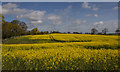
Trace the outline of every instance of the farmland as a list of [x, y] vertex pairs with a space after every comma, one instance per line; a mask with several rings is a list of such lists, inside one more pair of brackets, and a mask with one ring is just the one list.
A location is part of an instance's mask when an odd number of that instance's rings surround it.
[[2, 64], [3, 70], [118, 70], [118, 55], [119, 57], [118, 50], [119, 46], [118, 45], [118, 41], [119, 39], [117, 35], [99, 35], [81, 34], [49, 34], [45, 35], [29, 35], [18, 37], [10, 38], [4, 41], [2, 47], [2, 60], [3, 66]]

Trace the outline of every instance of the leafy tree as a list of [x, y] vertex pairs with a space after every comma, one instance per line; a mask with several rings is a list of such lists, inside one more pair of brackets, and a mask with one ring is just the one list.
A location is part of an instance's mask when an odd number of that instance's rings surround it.
[[91, 34], [95, 34], [98, 33], [98, 30], [94, 28], [91, 29]]
[[1, 13], [0, 16], [0, 23], [5, 23], [4, 17]]
[[66, 32], [69, 34], [70, 34], [70, 32]]
[[39, 28], [35, 28], [31, 30], [31, 34], [35, 35], [40, 33], [38, 29]]
[[2, 37], [5, 38], [11, 37], [11, 33], [12, 34], [10, 30], [11, 24], [7, 22], [5, 23], [3, 23], [2, 26]]
[[48, 31], [44, 31], [44, 34], [48, 34], [49, 32]]
[[61, 33], [58, 31], [52, 31], [49, 33]]
[[26, 30], [25, 35], [30, 35], [31, 33], [31, 31], [27, 31]]
[[[6, 22], [4, 19], [4, 15], [3, 17], [1, 13], [0, 15], [2, 22], [2, 38], [8, 38], [13, 36], [17, 36], [25, 34], [25, 28], [23, 28], [27, 26], [25, 26], [26, 24], [17, 20], [13, 20], [12, 22]], [[22, 25], [23, 23], [23, 27]], [[26, 27], [26, 29], [27, 29], [27, 28]]]
[[13, 24], [19, 24], [21, 22], [17, 20], [14, 20], [10, 22]]
[[25, 31], [27, 31], [27, 27], [28, 28], [26, 23], [24, 22], [20, 22], [19, 26]]
[[2, 38], [8, 38], [14, 36], [18, 36], [22, 34], [23, 34], [23, 30], [19, 27], [21, 26], [15, 25], [13, 25], [13, 24], [9, 22], [6, 22], [2, 24]]
[[106, 34], [108, 31], [107, 27], [106, 29], [105, 27], [102, 31], [103, 34]]
[[27, 27], [28, 28], [26, 23], [24, 22], [22, 22], [18, 20], [14, 20], [10, 22], [13, 24], [16, 24], [20, 26], [24, 31], [27, 31]]
[[73, 34], [79, 34], [79, 32], [73, 32]]

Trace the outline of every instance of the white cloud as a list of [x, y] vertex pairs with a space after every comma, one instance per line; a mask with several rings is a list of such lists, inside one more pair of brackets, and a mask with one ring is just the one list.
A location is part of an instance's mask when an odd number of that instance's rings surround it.
[[4, 3], [3, 8], [8, 9], [17, 8], [18, 6], [18, 5], [11, 3], [7, 3], [9, 4], [5, 4]]
[[50, 15], [49, 16], [48, 14], [47, 19], [53, 22], [51, 23], [55, 25], [56, 24], [61, 24], [62, 23], [61, 16], [53, 14]]
[[86, 8], [91, 9], [95, 11], [99, 10], [98, 9], [96, 5], [94, 5], [90, 6], [88, 2], [84, 2], [82, 5], [82, 8]]
[[31, 24], [39, 24], [43, 23], [44, 16], [46, 12], [47, 11], [30, 11], [32, 12], [28, 13], [17, 16], [18, 19], [25, 18], [29, 20]]
[[100, 22], [94, 22], [93, 24], [94, 26], [99, 25], [103, 25], [105, 23], [102, 21], [98, 21]]
[[34, 24], [40, 24], [44, 22], [42, 20], [38, 20], [36, 21], [32, 21], [29, 23]]
[[79, 24], [78, 25], [86, 23], [86, 20], [77, 20], [79, 19], [75, 20], [71, 23], [75, 24]]
[[103, 21], [100, 21], [99, 24], [102, 25], [103, 25]]
[[115, 10], [118, 10], [118, 6], [117, 6], [111, 9]]
[[84, 2], [82, 5], [83, 8], [91, 8], [91, 5], [90, 7], [88, 2]]
[[[44, 21], [49, 20], [53, 23], [50, 24], [61, 24], [62, 23], [61, 16], [55, 15], [56, 14], [50, 15], [45, 15], [46, 11], [35, 10], [31, 10], [18, 8], [19, 6], [17, 4], [9, 3], [8, 4], [4, 4], [3, 7], [3, 11], [2, 9], [4, 15], [5, 14], [18, 14], [20, 15], [16, 16], [16, 18], [21, 19], [23, 18], [28, 20], [30, 24], [35, 25], [35, 24], [38, 25], [43, 23]], [[71, 5], [67, 7], [67, 10], [71, 9], [73, 7]]]
[[99, 9], [97, 8], [93, 8], [94, 11], [97, 11]]
[[61, 17], [57, 15], [49, 15], [48, 18], [48, 20], [56, 20], [61, 19]]
[[94, 14], [95, 17], [98, 17], [98, 14]]
[[90, 16], [99, 17], [99, 15], [97, 14], [86, 14], [85, 16], [89, 17]]
[[45, 16], [44, 18], [46, 11], [34, 10], [24, 9], [18, 8], [20, 7], [16, 4], [12, 3], [8, 3], [3, 5], [2, 13], [5, 15], [10, 14], [15, 14], [13, 15], [18, 14], [18, 16], [16, 16], [16, 18], [21, 19], [27, 19], [28, 23], [29, 21], [28, 27], [38, 25], [43, 23]]
[[28, 12], [32, 11], [31, 10], [23, 9], [18, 8], [18, 5], [11, 3], [7, 3], [9, 4], [4, 4], [2, 7], [2, 13], [5, 14], [20, 14]]

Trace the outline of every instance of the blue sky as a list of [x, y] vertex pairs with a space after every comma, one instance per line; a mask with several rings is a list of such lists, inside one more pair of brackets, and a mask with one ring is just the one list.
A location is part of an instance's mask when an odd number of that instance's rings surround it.
[[13, 2], [7, 3], [9, 2], [3, 2], [2, 5], [2, 10], [4, 17], [5, 15], [5, 20], [10, 22], [11, 21], [15, 19], [26, 22], [27, 26], [28, 24], [29, 30], [30, 30], [36, 27], [41, 31], [48, 31], [57, 30], [63, 32], [69, 32], [67, 31], [74, 32], [74, 31], [81, 32], [90, 32], [91, 28], [95, 28], [94, 27], [99, 30], [99, 32], [106, 27], [107, 29], [108, 27], [109, 32], [113, 32], [117, 29], [118, 25], [118, 3], [116, 2]]

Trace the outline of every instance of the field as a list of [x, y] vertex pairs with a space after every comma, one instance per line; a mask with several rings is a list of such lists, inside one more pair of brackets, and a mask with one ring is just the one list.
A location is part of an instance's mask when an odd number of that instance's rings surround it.
[[4, 41], [2, 47], [2, 56], [3, 70], [118, 70], [118, 55], [119, 57], [118, 50], [119, 46], [118, 45], [118, 41], [119, 39], [117, 35], [99, 35], [81, 34], [49, 34], [47, 35], [30, 35], [18, 37], [10, 38]]

